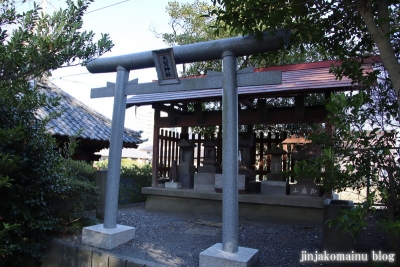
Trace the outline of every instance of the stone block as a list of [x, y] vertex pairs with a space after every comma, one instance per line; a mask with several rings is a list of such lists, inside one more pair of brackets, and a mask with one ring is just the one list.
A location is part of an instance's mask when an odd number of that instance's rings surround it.
[[108, 267], [108, 257], [110, 257], [106, 254], [104, 254], [99, 251], [93, 251], [92, 260], [92, 266], [101, 267]]
[[251, 194], [260, 194], [261, 192], [261, 182], [259, 181], [250, 181], [248, 185], [250, 195]]
[[325, 199], [324, 205], [323, 216], [323, 233], [322, 246], [323, 250], [328, 251], [331, 253], [335, 252], [338, 253], [348, 253], [353, 250], [354, 242], [350, 232], [345, 231], [342, 227], [337, 224], [334, 224], [330, 226], [326, 221], [336, 219], [341, 216], [345, 210], [350, 210], [354, 208], [354, 203], [350, 200], [339, 200]]
[[78, 267], [91, 267], [92, 257], [92, 251], [84, 248], [78, 248], [77, 254], [78, 262]]
[[232, 253], [226, 252], [222, 250], [222, 243], [218, 243], [201, 252], [199, 256], [199, 267], [217, 267], [224, 266], [247, 267], [256, 266], [258, 261], [259, 251], [255, 249], [247, 248], [238, 246], [238, 252]]
[[276, 173], [268, 173], [267, 176], [267, 180], [270, 181], [285, 181], [286, 178], [283, 172], [280, 172]]
[[182, 183], [182, 188], [187, 189], [193, 189], [194, 185], [194, 175], [192, 174], [184, 174], [178, 173], [178, 181]]
[[182, 187], [182, 183], [180, 182], [166, 182], [165, 184], [165, 188], [176, 189], [181, 189]]
[[[238, 180], [237, 184], [238, 186], [238, 190], [246, 190], [246, 175], [238, 174], [237, 178]], [[223, 174], [215, 174], [215, 188], [218, 189], [223, 189]]]
[[48, 255], [49, 259], [48, 264], [49, 262], [49, 266], [53, 266], [55, 267], [62, 266], [63, 254], [63, 249], [64, 245], [63, 244], [60, 240], [54, 239], [52, 239], [50, 245], [50, 255]]
[[194, 189], [201, 190], [210, 190], [214, 191], [215, 189], [215, 173], [195, 173], [194, 176]]
[[195, 166], [193, 165], [183, 165], [179, 164], [181, 165], [177, 165], [178, 175], [181, 174], [194, 174], [196, 170]]
[[43, 256], [40, 263], [40, 267], [49, 267], [49, 256], [48, 258], [50, 251], [49, 249], [44, 256], [44, 258]]
[[309, 184], [302, 184], [298, 183], [296, 184], [291, 184], [290, 187], [290, 195], [297, 195], [309, 197], [318, 197], [320, 196], [320, 192], [321, 186], [317, 185]]
[[261, 184], [261, 194], [264, 195], [286, 195], [286, 189], [287, 187], [286, 182], [280, 181], [262, 181]]
[[99, 220], [104, 220], [106, 192], [107, 170], [98, 170], [100, 171], [96, 171], [96, 185], [99, 189], [99, 196], [100, 200], [96, 207], [96, 218], [101, 219]]
[[111, 267], [125, 267], [126, 265], [126, 260], [123, 260], [115, 257], [109, 256], [109, 261], [108, 266]]
[[82, 243], [88, 245], [100, 248], [107, 249], [112, 249], [133, 239], [135, 235], [135, 228], [133, 227], [121, 225], [116, 224], [116, 228], [108, 229], [104, 228], [104, 224], [94, 225], [95, 226], [84, 227], [82, 231]]
[[222, 173], [222, 168], [219, 166], [202, 166], [198, 167], [198, 173]]
[[63, 248], [63, 266], [76, 267], [77, 265], [77, 247], [72, 245], [65, 245]]

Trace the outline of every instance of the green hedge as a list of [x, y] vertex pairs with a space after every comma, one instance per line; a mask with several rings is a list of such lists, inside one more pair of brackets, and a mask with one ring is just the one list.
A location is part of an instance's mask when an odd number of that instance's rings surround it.
[[144, 202], [146, 200], [146, 196], [141, 194], [142, 187], [146, 187], [151, 186], [152, 173], [152, 169], [151, 165], [147, 164], [141, 166], [133, 165], [129, 167], [122, 167], [121, 170], [120, 191], [119, 194], [119, 205], [124, 205], [132, 203]]
[[[129, 164], [124, 164], [121, 168], [120, 186], [118, 204], [123, 205], [134, 203], [144, 202], [146, 200], [146, 196], [141, 194], [142, 187], [146, 187], [151, 186], [152, 178], [152, 165], [148, 164], [141, 165]], [[107, 170], [108, 166], [108, 162], [106, 161], [95, 164], [98, 169], [103, 170]]]
[[91, 165], [83, 161], [75, 161], [71, 159], [67, 159], [64, 164], [65, 178], [65, 186], [69, 189], [61, 194], [55, 202], [59, 207], [58, 212], [58, 217], [62, 219], [59, 231], [70, 231], [71, 222], [81, 217], [84, 211], [94, 210], [99, 202], [99, 190], [95, 183], [95, 177], [96, 169]]

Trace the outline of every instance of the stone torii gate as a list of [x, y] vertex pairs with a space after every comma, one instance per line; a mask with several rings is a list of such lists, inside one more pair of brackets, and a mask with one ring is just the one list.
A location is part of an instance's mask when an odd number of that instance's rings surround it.
[[[114, 57], [96, 59], [87, 65], [87, 69], [92, 73], [98, 73], [117, 72], [116, 83], [107, 83], [106, 87], [92, 89], [91, 98], [114, 96], [114, 101], [110, 144], [109, 165], [107, 176], [104, 224], [84, 228], [82, 234], [82, 242], [91, 245], [102, 248], [111, 249], [132, 239], [135, 233], [135, 228], [116, 224], [117, 219], [118, 199], [120, 174], [122, 143], [127, 95], [218, 88], [222, 88], [223, 92], [222, 97], [222, 137], [223, 141], [222, 152], [223, 185], [222, 208], [222, 244], [218, 243], [204, 251], [200, 253], [200, 266], [250, 266], [258, 261], [258, 250], [238, 246], [238, 192], [237, 187], [238, 163], [238, 100], [237, 87], [282, 83], [281, 71], [258, 73], [254, 73], [250, 70], [237, 71], [237, 57], [277, 50], [288, 44], [290, 34], [288, 30], [281, 29], [271, 32], [264, 32], [261, 41], [252, 36], [238, 37], [179, 46], [167, 49], [137, 53]], [[223, 63], [223, 75], [208, 75], [204, 78], [181, 80], [177, 76], [175, 64], [189, 63], [210, 60], [222, 59]], [[139, 84], [137, 79], [128, 82], [130, 70], [140, 69], [156, 67], [160, 83], [147, 83]]]

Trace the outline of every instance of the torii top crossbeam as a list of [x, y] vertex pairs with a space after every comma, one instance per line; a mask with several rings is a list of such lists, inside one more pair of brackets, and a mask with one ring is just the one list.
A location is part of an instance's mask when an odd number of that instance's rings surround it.
[[[201, 61], [216, 60], [221, 59], [222, 52], [229, 51], [234, 53], [236, 57], [261, 53], [278, 50], [284, 45], [289, 45], [290, 31], [285, 29], [268, 32], [264, 32], [261, 39], [257, 40], [254, 35], [250, 35], [242, 37], [237, 37], [190, 44], [173, 47], [175, 62], [177, 64], [197, 62]], [[112, 57], [99, 58], [87, 64], [87, 69], [92, 73], [101, 73], [116, 72], [117, 67], [120, 66], [128, 70], [148, 68], [155, 66], [151, 50], [137, 53]]]

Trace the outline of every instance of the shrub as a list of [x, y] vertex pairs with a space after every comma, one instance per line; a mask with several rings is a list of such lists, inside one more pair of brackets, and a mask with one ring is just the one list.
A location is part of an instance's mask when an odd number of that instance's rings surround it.
[[[1, 149], [9, 154], [18, 155], [18, 164], [6, 173], [7, 166], [0, 163], [0, 168], [3, 174], [7, 174], [11, 179], [8, 185], [0, 188], [0, 195], [7, 200], [0, 203], [1, 218], [0, 233], [2, 240], [1, 249], [0, 266], [30, 266], [38, 263], [48, 245], [49, 239], [52, 234], [59, 232], [70, 232], [71, 227], [77, 227], [69, 223], [77, 217], [77, 213], [89, 209], [94, 209], [98, 199], [98, 191], [93, 179], [95, 171], [93, 167], [84, 162], [75, 162], [70, 159], [63, 159], [57, 149], [57, 145], [52, 137], [45, 132], [43, 121], [35, 121], [38, 128], [33, 132], [26, 130], [21, 133], [21, 142], [2, 144]], [[0, 129], [0, 134], [5, 130]]]
[[42, 13], [39, 6], [35, 4], [28, 10], [18, 4], [19, 10], [25, 10], [21, 13], [17, 13], [15, 0], [2, 0], [0, 7], [1, 34], [0, 40], [0, 184], [9, 183], [9, 186], [0, 186], [0, 215], [1, 219], [0, 228], [1, 242], [0, 266], [33, 266], [38, 265], [43, 252], [47, 248], [49, 235], [56, 229], [61, 220], [56, 216], [60, 208], [56, 200], [69, 192], [68, 178], [64, 176], [63, 160], [54, 139], [46, 132], [46, 119], [39, 118], [38, 107], [57, 105], [57, 99], [49, 99], [38, 91], [34, 81], [40, 79], [50, 71], [65, 66], [84, 63], [110, 50], [113, 44], [105, 34], [95, 44], [93, 32], [81, 31], [83, 23], [82, 17], [92, 0], [74, 1], [67, 1], [67, 7], [50, 15]]
[[[32, 259], [38, 261], [42, 257], [42, 253], [47, 247], [50, 232], [55, 230], [60, 220], [54, 215], [57, 209], [51, 202], [60, 195], [65, 193], [68, 189], [65, 185], [65, 179], [62, 175], [62, 159], [59, 153], [55, 150], [56, 146], [52, 137], [45, 133], [44, 125], [32, 116], [30, 121], [19, 121], [24, 130], [13, 136], [8, 135], [7, 128], [0, 128], [0, 136], [5, 137], [0, 144], [0, 155], [3, 159], [9, 155], [14, 155], [15, 168], [9, 169], [7, 164], [0, 163], [0, 171], [12, 180], [10, 187], [0, 187], [0, 194], [3, 200], [0, 204], [0, 216], [5, 224], [0, 226], [0, 231], [5, 231], [5, 225], [18, 225], [3, 233], [1, 241], [4, 253], [0, 258], [0, 266], [26, 266], [26, 262]], [[20, 114], [16, 114], [15, 119], [18, 120]], [[12, 138], [13, 142], [6, 142]], [[25, 118], [29, 117], [25, 114]]]
[[151, 165], [147, 164], [142, 166], [132, 165], [129, 167], [122, 167], [121, 170], [120, 193], [119, 194], [119, 204], [121, 205], [131, 203], [135, 203], [142, 202], [146, 200], [146, 196], [141, 194], [142, 187], [146, 187], [151, 186], [152, 173], [152, 169]]
[[63, 184], [69, 189], [60, 194], [59, 199], [55, 199], [53, 204], [58, 206], [58, 210], [57, 217], [61, 219], [59, 226], [58, 231], [64, 233], [73, 232], [76, 230], [80, 230], [83, 225], [80, 221], [82, 217], [82, 212], [95, 209], [99, 201], [99, 191], [95, 183], [95, 175], [96, 169], [88, 163], [81, 161], [75, 161], [71, 159], [66, 159], [64, 163], [64, 174], [66, 178]]
[[95, 176], [96, 170], [92, 165], [87, 163], [83, 161], [77, 161], [69, 159], [65, 161], [65, 169], [69, 176], [74, 177], [74, 178], [82, 181], [86, 181], [95, 182]]
[[[142, 202], [146, 200], [145, 196], [141, 194], [141, 188], [151, 186], [152, 172], [152, 165], [148, 164], [140, 165], [130, 164], [132, 165], [125, 165], [121, 166], [120, 190], [119, 191], [119, 205], [125, 205], [125, 204]], [[101, 170], [107, 170], [108, 166], [108, 161], [103, 161], [95, 164], [96, 167]]]
[[107, 170], [108, 168], [108, 161], [98, 161], [100, 162], [96, 162], [93, 164], [96, 169], [99, 170]]

